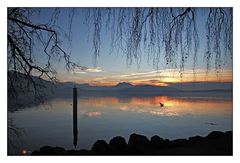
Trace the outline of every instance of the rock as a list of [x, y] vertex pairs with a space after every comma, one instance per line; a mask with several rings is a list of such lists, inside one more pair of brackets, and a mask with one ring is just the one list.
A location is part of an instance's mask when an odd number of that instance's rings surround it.
[[164, 140], [164, 139], [156, 135], [152, 136], [154, 137], [151, 137], [150, 141], [153, 143], [163, 142]]
[[199, 136], [195, 136], [193, 137], [189, 137], [188, 139], [189, 143], [198, 143], [204, 139], [203, 137]]
[[114, 137], [114, 138], [110, 140], [109, 145], [113, 147], [126, 147], [127, 145], [127, 144], [124, 138], [120, 136], [116, 136], [118, 137]]
[[104, 155], [105, 154], [109, 154], [109, 145], [103, 140], [97, 140], [94, 144], [91, 150], [92, 152], [98, 155], [99, 154]]
[[207, 138], [212, 139], [220, 138], [224, 136], [224, 133], [219, 131], [215, 131], [211, 132], [210, 134], [208, 134]]
[[232, 155], [232, 147], [233, 143], [232, 138], [232, 131], [225, 132], [213, 131], [208, 136], [204, 137], [199, 136], [189, 137], [187, 141], [187, 139], [178, 139], [170, 141], [168, 139], [164, 139], [156, 135], [152, 137], [149, 142], [148, 137], [141, 135], [135, 134], [135, 133], [131, 135], [127, 144], [124, 138], [119, 136], [113, 138], [108, 144], [103, 140], [99, 140], [95, 142], [91, 150], [87, 150], [81, 149], [83, 150], [66, 150], [60, 147], [52, 147], [46, 146], [42, 147], [39, 151], [34, 151], [30, 154], [35, 155]]
[[80, 152], [76, 150], [69, 150], [68, 153], [68, 155], [80, 155]]
[[131, 134], [130, 137], [128, 144], [131, 146], [139, 146], [143, 145], [144, 146], [149, 145], [149, 141], [147, 137], [142, 135], [140, 135], [133, 133], [135, 134]]
[[233, 132], [232, 131], [228, 131], [223, 134], [226, 136], [231, 136], [232, 138]]
[[92, 154], [91, 151], [84, 149], [80, 149], [82, 150], [70, 150], [68, 151], [68, 155], [76, 155], [74, 156], [81, 155], [91, 155]]
[[135, 134], [131, 134], [129, 140], [128, 144], [130, 148], [131, 148], [133, 153], [144, 154], [142, 153], [147, 153], [149, 152], [150, 142], [146, 136], [140, 135], [133, 133]]
[[80, 149], [82, 150], [79, 150], [80, 155], [91, 155], [92, 152], [88, 150], [84, 149]]
[[67, 153], [65, 149], [61, 147], [55, 147], [45, 146], [41, 148], [40, 147], [40, 151], [41, 155], [66, 155]]
[[40, 151], [34, 151], [30, 154], [34, 156], [42, 155]]
[[168, 146], [169, 142], [169, 140], [167, 139], [164, 140], [164, 139], [156, 135], [152, 137], [151, 136], [150, 142], [151, 146], [155, 148], [159, 148], [157, 149], [163, 148], [167, 146]]
[[124, 138], [120, 136], [116, 136], [118, 137], [114, 137], [111, 141], [110, 139], [109, 145], [111, 150], [113, 154], [121, 155], [126, 154], [129, 152], [127, 143], [126, 142]]
[[190, 145], [189, 144], [187, 139], [177, 139], [170, 142], [170, 144], [171, 147], [180, 147], [181, 146], [182, 147]]

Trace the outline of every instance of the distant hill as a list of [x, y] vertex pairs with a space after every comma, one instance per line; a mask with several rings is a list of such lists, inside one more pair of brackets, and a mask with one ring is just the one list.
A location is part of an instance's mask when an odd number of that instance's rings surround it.
[[[75, 86], [80, 89], [86, 91], [115, 91], [124, 92], [122, 91], [131, 92], [141, 92], [145, 93], [150, 92], [170, 92], [201, 91], [216, 91], [227, 90], [231, 91], [232, 89], [232, 82], [197, 82], [177, 83], [173, 83], [168, 85], [170, 86], [166, 86], [144, 85], [133, 85], [127, 82], [121, 82], [114, 86], [92, 86], [86, 83], [82, 84], [75, 83], [71, 82], [57, 82], [53, 83], [52, 81], [49, 81], [32, 76], [33, 79], [38, 85], [39, 83], [45, 87], [46, 91], [48, 91], [48, 89], [61, 89], [72, 88]], [[17, 75], [19, 79], [15, 82], [22, 84], [23, 85], [27, 83], [26, 77], [27, 76], [23, 74], [18, 72], [17, 73], [13, 73], [13, 71], [9, 71], [7, 76], [13, 75]]]
[[160, 95], [167, 94], [165, 95], [170, 94], [175, 94], [180, 91], [179, 90], [175, 88], [173, 88], [166, 86], [161, 86], [145, 85], [138, 85], [134, 86], [120, 90], [122, 93], [132, 95]]
[[133, 85], [129, 83], [125, 82], [120, 82], [122, 83], [119, 83], [115, 86], [113, 87], [116, 89], [124, 89], [133, 87]]
[[89, 91], [115, 91], [124, 89], [133, 87], [134, 86], [129, 83], [124, 82], [120, 83], [116, 84], [118, 85], [112, 86], [92, 86], [86, 83], [84, 84], [80, 84], [69, 82], [65, 82], [67, 83], [58, 83], [58, 85], [62, 86], [60, 87], [69, 88], [73, 88], [75, 86], [80, 89], [82, 90]]
[[169, 87], [167, 86], [163, 86], [145, 85], [137, 85], [135, 86], [131, 84], [126, 82], [121, 82], [123, 83], [118, 83], [117, 85], [113, 86], [92, 86], [88, 84], [80, 84], [68, 83], [66, 84], [62, 83], [61, 85], [64, 87], [68, 87], [71, 85], [72, 88], [74, 85], [78, 88], [83, 91], [104, 91], [101, 93], [106, 92], [111, 92], [128, 93], [143, 93], [160, 92], [174, 92], [179, 91], [178, 89]]
[[218, 82], [209, 82], [183, 83], [178, 83], [170, 84], [169, 86], [165, 86], [145, 85], [133, 85], [129, 83], [125, 82], [121, 82], [114, 86], [92, 86], [88, 84], [82, 84], [66, 83], [68, 84], [63, 83], [62, 86], [64, 87], [68, 87], [72, 88], [74, 85], [80, 89], [86, 91], [116, 91], [130, 93], [136, 92], [139, 93], [145, 93], [160, 92], [164, 93], [183, 92], [202, 91], [232, 91], [232, 82], [226, 82], [222, 83]]
[[231, 82], [187, 82], [185, 83], [175, 83], [168, 85], [171, 87], [176, 88], [180, 90], [187, 91], [202, 91], [219, 90], [232, 90], [233, 86], [233, 83]]
[[[50, 85], [52, 85], [52, 82], [51, 82], [37, 78], [38, 77], [31, 76], [31, 80], [29, 80], [28, 76], [19, 72], [12, 71], [8, 71], [8, 100], [8, 110], [10, 111], [14, 111], [19, 109], [20, 108], [38, 104], [39, 102], [40, 104], [40, 99], [38, 95], [35, 94], [34, 87], [32, 83], [32, 80], [36, 85], [36, 86], [39, 91], [37, 93], [46, 95], [45, 96], [45, 98], [47, 93], [48, 94]], [[41, 88], [37, 85], [41, 84]]]

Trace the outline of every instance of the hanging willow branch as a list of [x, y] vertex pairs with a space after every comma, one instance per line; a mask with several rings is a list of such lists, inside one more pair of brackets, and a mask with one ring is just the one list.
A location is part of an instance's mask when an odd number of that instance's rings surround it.
[[210, 8], [206, 24], [206, 29], [207, 33], [206, 38], [207, 36], [207, 44], [205, 56], [207, 59], [207, 71], [210, 69], [211, 65], [211, 61], [214, 57], [215, 61], [215, 68], [218, 74], [220, 72], [223, 64], [222, 55], [229, 56], [232, 60], [232, 37], [233, 33], [232, 24], [232, 9], [230, 8]]
[[[118, 52], [120, 51], [126, 54], [127, 64], [131, 65], [134, 59], [138, 64], [141, 59], [141, 56], [147, 54], [149, 63], [150, 60], [156, 68], [159, 68], [159, 63], [163, 62], [171, 68], [175, 68], [179, 67], [181, 76], [183, 73], [186, 61], [191, 57], [193, 60], [193, 69], [195, 72], [199, 46], [199, 38], [197, 28], [198, 24], [197, 15], [199, 10], [203, 10], [203, 8], [95, 8], [89, 8], [87, 12], [88, 28], [93, 27], [93, 40], [94, 56], [100, 56], [101, 34], [101, 25], [105, 23], [107, 30], [111, 37], [111, 47]], [[232, 8], [210, 8], [204, 10], [209, 11], [207, 20], [206, 21], [206, 34], [207, 40], [205, 57], [207, 61], [207, 73], [209, 69], [214, 55], [215, 68], [217, 72], [221, 72], [222, 58], [222, 54], [232, 57]], [[164, 55], [164, 60], [160, 61], [160, 55]], [[144, 52], [140, 51], [144, 48]]]

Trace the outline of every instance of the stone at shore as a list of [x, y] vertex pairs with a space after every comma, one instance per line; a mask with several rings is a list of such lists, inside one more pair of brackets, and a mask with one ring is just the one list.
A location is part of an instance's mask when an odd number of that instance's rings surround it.
[[202, 141], [204, 138], [200, 136], [195, 136], [193, 137], [189, 137], [188, 140], [189, 143], [196, 143]]
[[208, 134], [207, 138], [212, 139], [214, 139], [219, 138], [224, 136], [224, 133], [219, 131], [215, 131], [211, 132], [210, 134]]
[[147, 151], [148, 153], [148, 151], [150, 147], [150, 142], [146, 136], [140, 135], [133, 133], [135, 134], [131, 134], [129, 140], [128, 145], [131, 150], [132, 154], [145, 154]]
[[96, 154], [103, 155], [108, 154], [110, 150], [109, 149], [109, 145], [103, 140], [97, 140], [94, 144], [91, 150], [92, 152]]
[[45, 155], [66, 155], [67, 153], [67, 152], [64, 148], [60, 147], [55, 147], [45, 146], [40, 148], [40, 153], [44, 154]]
[[190, 137], [187, 139], [180, 139], [172, 140], [164, 139], [156, 135], [150, 138], [150, 142], [146, 136], [137, 134], [131, 134], [127, 144], [123, 137], [117, 136], [110, 140], [109, 144], [103, 140], [97, 140], [93, 145], [91, 150], [87, 150], [83, 149], [79, 150], [66, 150], [60, 147], [54, 147], [46, 146], [42, 147], [39, 151], [34, 151], [31, 155], [232, 155], [232, 143], [233, 145], [232, 136], [232, 131], [223, 132], [217, 131], [213, 131], [205, 137], [198, 136]]
[[127, 155], [130, 151], [129, 147], [128, 146], [128, 145], [123, 137], [119, 136], [117, 136], [110, 140], [109, 145], [110, 149], [112, 154], [121, 155]]
[[168, 146], [169, 146], [169, 142], [171, 142], [167, 139], [164, 139], [156, 135], [152, 137], [151, 136], [150, 143], [153, 148], [164, 148]]

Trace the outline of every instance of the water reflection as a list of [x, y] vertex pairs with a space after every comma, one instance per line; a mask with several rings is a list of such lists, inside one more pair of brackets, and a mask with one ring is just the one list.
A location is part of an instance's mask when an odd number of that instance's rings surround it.
[[[147, 113], [155, 115], [168, 116], [173, 116], [196, 115], [204, 115], [228, 114], [226, 115], [232, 114], [232, 101], [228, 99], [219, 99], [189, 98], [178, 98], [163, 96], [155, 96], [153, 97], [132, 97], [127, 99], [123, 98], [111, 97], [96, 97], [80, 98], [78, 99], [81, 104], [81, 109], [92, 109], [94, 108], [98, 110], [103, 110], [101, 109], [108, 110], [113, 109], [117, 110], [128, 111], [139, 113]], [[100, 113], [96, 111], [91, 113], [84, 113], [82, 114], [91, 117], [96, 117], [100, 115]], [[163, 103], [164, 105], [162, 108], [159, 103]]]
[[96, 112], [82, 112], [82, 115], [84, 115], [84, 117], [88, 117], [95, 118], [101, 116], [101, 112], [100, 112], [94, 111]]
[[[109, 140], [113, 137], [119, 135], [128, 139], [128, 136], [134, 132], [145, 135], [149, 137], [156, 134], [168, 139], [183, 138], [195, 135], [199, 135], [204, 136], [213, 130], [219, 130], [221, 131], [232, 130], [232, 98], [204, 98], [200, 97], [196, 98], [182, 97], [159, 96], [143, 97], [86, 97], [80, 96], [77, 98], [78, 104], [77, 109], [74, 111], [72, 97], [61, 99], [55, 99], [51, 101], [51, 107], [42, 105], [33, 107], [28, 109], [12, 113], [11, 116], [19, 127], [23, 128], [27, 132], [23, 137], [23, 144], [22, 149], [31, 150], [38, 149], [45, 145], [65, 147], [67, 149], [72, 149], [75, 145], [80, 149], [90, 149], [95, 141], [99, 139]], [[165, 105], [160, 108], [160, 102]], [[81, 132], [78, 134], [78, 127]]]

